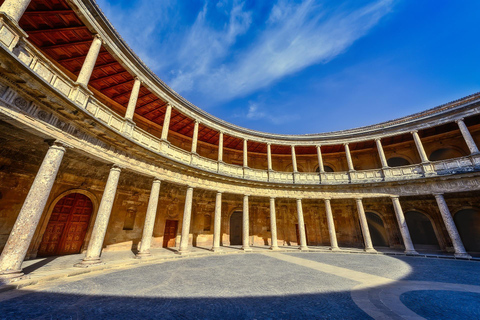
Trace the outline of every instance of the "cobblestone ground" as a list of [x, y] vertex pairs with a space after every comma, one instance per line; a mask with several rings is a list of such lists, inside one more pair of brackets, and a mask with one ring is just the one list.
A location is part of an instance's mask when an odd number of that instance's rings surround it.
[[[244, 319], [315, 319], [319, 318], [342, 319], [399, 318], [408, 316], [434, 318], [454, 310], [453, 306], [461, 299], [462, 307], [455, 311], [460, 319], [479, 318], [480, 290], [480, 263], [476, 262], [374, 255], [318, 253], [269, 253], [265, 254], [250, 254], [218, 255], [158, 263], [106, 273], [84, 275], [0, 294], [0, 319]], [[388, 298], [381, 297], [384, 291]]]

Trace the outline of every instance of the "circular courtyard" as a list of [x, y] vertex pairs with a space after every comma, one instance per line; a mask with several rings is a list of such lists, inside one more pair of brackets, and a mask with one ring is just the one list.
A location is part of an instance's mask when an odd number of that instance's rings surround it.
[[217, 255], [156, 263], [122, 269], [91, 273], [6, 292], [0, 294], [0, 318], [5, 319], [252, 319], [302, 319], [325, 318], [338, 319], [353, 318], [357, 319], [382, 318], [472, 319], [480, 317], [480, 262], [400, 256], [330, 253], [272, 253], [233, 254]]

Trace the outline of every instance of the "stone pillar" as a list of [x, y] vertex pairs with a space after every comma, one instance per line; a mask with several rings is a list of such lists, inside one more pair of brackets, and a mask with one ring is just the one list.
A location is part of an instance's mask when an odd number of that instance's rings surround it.
[[188, 252], [189, 238], [190, 231], [191, 215], [193, 199], [193, 187], [188, 186], [187, 190], [184, 211], [182, 228], [180, 244], [179, 251], [179, 253], [184, 253]]
[[300, 241], [299, 248], [301, 250], [306, 250], [308, 249], [306, 236], [305, 225], [304, 220], [302, 203], [301, 199], [297, 199], [296, 201], [297, 205], [298, 225]]
[[16, 278], [23, 275], [21, 268], [22, 264], [35, 232], [49, 196], [65, 152], [65, 147], [58, 143], [53, 143], [48, 150], [26, 198], [0, 257], [0, 279]]
[[222, 198], [222, 194], [221, 192], [217, 192], [216, 197], [215, 209], [214, 226], [214, 234], [212, 251], [216, 252], [221, 251], [220, 245], [221, 231], [221, 220]]
[[269, 171], [273, 170], [272, 161], [271, 148], [271, 144], [269, 143], [267, 143], [267, 161], [268, 169]]
[[245, 251], [251, 251], [251, 249], [249, 243], [249, 197], [248, 195], [244, 195], [243, 202], [243, 238], [242, 245], [243, 243], [242, 250]]
[[221, 132], [219, 134], [219, 139], [218, 156], [218, 162], [222, 162], [223, 160], [223, 144], [224, 134], [225, 133]]
[[324, 173], [324, 168], [322, 154], [321, 150], [321, 146], [319, 145], [316, 146], [317, 150], [317, 154], [319, 167], [319, 171], [320, 173]]
[[479, 150], [475, 142], [470, 133], [468, 128], [465, 124], [463, 120], [463, 119], [456, 120], [462, 135], [469, 149], [471, 154], [475, 154], [479, 153]]
[[167, 141], [169, 130], [170, 121], [171, 117], [172, 106], [169, 104], [167, 104], [167, 106], [163, 124], [162, 129], [161, 139]]
[[421, 162], [424, 163], [429, 162], [429, 160], [426, 154], [421, 140], [418, 134], [418, 131], [412, 131], [411, 134], [413, 135], [414, 141], [421, 159]]
[[87, 55], [77, 79], [77, 83], [82, 85], [87, 86], [89, 81], [99, 54], [102, 44], [102, 40], [98, 34], [93, 37], [94, 38]]
[[136, 106], [141, 85], [141, 82], [138, 77], [136, 77], [134, 83], [127, 108], [125, 116], [126, 121], [127, 120], [133, 120], [133, 118]]
[[197, 153], [198, 134], [199, 128], [199, 123], [196, 119], [194, 125], [194, 130], [193, 134], [192, 141], [191, 153]]
[[443, 220], [445, 224], [448, 233], [452, 241], [454, 247], [455, 253], [455, 257], [468, 258], [472, 258], [466, 251], [457, 229], [451, 214], [447, 205], [444, 198], [443, 194], [434, 194], [436, 200]]
[[151, 256], [150, 250], [154, 227], [157, 210], [159, 198], [160, 189], [161, 181], [158, 179], [154, 179], [152, 185], [146, 215], [141, 243], [138, 254], [135, 257], [140, 259]]
[[271, 197], [273, 198], [270, 198], [270, 219], [271, 239], [271, 245], [270, 249], [273, 250], [278, 250], [277, 234], [276, 213], [275, 202], [275, 198]]
[[362, 231], [364, 239], [365, 249], [366, 252], [376, 252], [376, 251], [373, 247], [366, 217], [363, 206], [362, 199], [356, 199], [357, 208]]
[[349, 170], [350, 171], [354, 171], [354, 167], [352, 158], [350, 153], [349, 144], [347, 143], [344, 144], [346, 154], [347, 162]]
[[383, 168], [388, 168], [388, 164], [385, 155], [381, 141], [381, 139], [379, 138], [375, 139], [375, 140], [379, 155], [382, 167]]
[[291, 147], [292, 161], [293, 172], [298, 172], [297, 163], [295, 148], [296, 147], [292, 145]]
[[332, 212], [330, 199], [326, 198], [325, 200], [324, 198], [326, 212], [327, 222], [329, 233], [329, 235], [331, 246], [330, 250], [335, 251], [340, 251], [337, 240], [334, 221]]
[[0, 12], [3, 12], [9, 16], [13, 20], [18, 23], [23, 14], [27, 8], [31, 1], [32, 0], [7, 0], [1, 5], [0, 10]]
[[248, 167], [248, 140], [246, 139], [244, 139], [243, 148], [243, 165], [244, 167]]
[[78, 267], [87, 267], [93, 265], [102, 263], [100, 257], [108, 225], [116, 193], [121, 170], [118, 166], [114, 165], [110, 170], [110, 171], [102, 198], [100, 204], [91, 237], [87, 250], [85, 258], [79, 263], [74, 266]]
[[392, 196], [391, 198], [392, 200], [396, 216], [399, 226], [400, 231], [402, 236], [405, 247], [405, 253], [410, 254], [418, 254], [415, 250], [414, 246], [412, 242], [407, 224], [405, 218], [398, 196]]

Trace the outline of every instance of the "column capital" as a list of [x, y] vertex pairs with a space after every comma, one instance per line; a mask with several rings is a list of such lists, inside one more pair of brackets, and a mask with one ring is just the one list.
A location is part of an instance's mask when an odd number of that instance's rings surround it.
[[142, 85], [143, 83], [143, 82], [137, 75], [136, 77], [135, 75], [134, 80], [140, 82]]
[[360, 200], [360, 202], [364, 199], [361, 197], [355, 197], [355, 201], [359, 202]]
[[249, 194], [245, 194], [243, 195], [244, 199], [246, 196], [247, 198], [251, 195]]
[[218, 191], [216, 192], [217, 196], [219, 193], [220, 195], [224, 193], [222, 191]]
[[198, 119], [194, 119], [194, 123], [196, 124], [200, 124], [200, 121]]
[[433, 193], [433, 196], [438, 197], [442, 196], [443, 198], [444, 194], [444, 193], [439, 192], [437, 193]]
[[412, 134], [416, 134], [417, 133], [418, 135], [418, 130], [413, 130], [409, 132]]
[[194, 189], [194, 187], [190, 185], [187, 185], [187, 190], [190, 189]]
[[270, 197], [270, 200], [276, 200], [276, 198], [274, 197]]
[[378, 141], [380, 141], [380, 143], [382, 138], [380, 137], [378, 137], [373, 140]]
[[302, 200], [302, 198], [296, 198], [297, 203], [298, 202], [301, 202]]
[[122, 172], [120, 171], [124, 168], [119, 165], [115, 164], [113, 164], [110, 170], [111, 171], [115, 171]]
[[163, 181], [159, 178], [155, 177], [154, 176], [153, 183], [160, 183]]
[[454, 121], [458, 124], [460, 122], [464, 122], [464, 118], [463, 117], [458, 119], [457, 119]]
[[51, 139], [45, 139], [47, 140], [43, 140], [50, 146], [50, 148], [66, 151], [67, 148], [70, 148], [70, 146], [64, 142], [59, 140]]
[[325, 201], [329, 201], [332, 199], [330, 197], [326, 197], [322, 199]]
[[320, 148], [323, 146], [320, 144], [316, 144], [315, 146], [316, 148]]
[[343, 146], [348, 147], [349, 145], [348, 141], [347, 143], [343, 143]]
[[271, 146], [271, 142], [269, 142], [265, 143], [269, 146]]
[[390, 198], [393, 199], [398, 199], [401, 197], [398, 195], [390, 195]]
[[106, 43], [105, 42], [101, 36], [97, 33], [98, 34], [94, 34], [93, 37], [94, 40], [100, 40], [102, 45]]

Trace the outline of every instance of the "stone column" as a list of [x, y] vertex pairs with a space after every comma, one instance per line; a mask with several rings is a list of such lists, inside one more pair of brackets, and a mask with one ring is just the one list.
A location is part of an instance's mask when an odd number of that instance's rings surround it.
[[223, 144], [224, 134], [225, 133], [221, 132], [219, 134], [219, 139], [218, 156], [218, 162], [222, 162], [223, 160]]
[[344, 144], [346, 154], [347, 162], [349, 170], [350, 171], [354, 171], [354, 167], [352, 158], [350, 153], [349, 144], [347, 143]]
[[22, 264], [35, 232], [49, 196], [65, 152], [65, 147], [58, 143], [53, 143], [48, 150], [26, 198], [0, 257], [0, 279], [16, 278], [23, 275], [21, 268]]
[[362, 199], [356, 199], [357, 208], [362, 231], [364, 239], [365, 249], [366, 252], [376, 252], [376, 251], [373, 247], [366, 217], [363, 206]]
[[271, 197], [273, 198], [270, 198], [270, 218], [271, 238], [271, 245], [270, 249], [273, 250], [278, 250], [277, 234], [276, 213], [275, 202], [275, 198]]
[[245, 251], [251, 251], [250, 245], [249, 242], [249, 197], [248, 195], [244, 195], [243, 202], [243, 238], [242, 245], [243, 243], [242, 250]]
[[335, 227], [331, 205], [330, 199], [326, 198], [325, 200], [324, 198], [326, 213], [327, 221], [331, 246], [330, 250], [335, 251], [340, 251], [337, 240]]
[[443, 194], [434, 194], [436, 200], [443, 220], [445, 224], [448, 233], [452, 241], [454, 247], [455, 253], [455, 257], [468, 258], [472, 258], [466, 251], [455, 224], [451, 214], [447, 205], [444, 198]]
[[27, 8], [31, 1], [32, 0], [7, 0], [1, 5], [0, 10], [0, 12], [3, 12], [9, 16], [13, 20], [18, 23], [23, 14]]
[[248, 167], [248, 140], [246, 139], [244, 139], [243, 148], [243, 165], [244, 167]]
[[455, 121], [458, 125], [462, 135], [469, 149], [471, 154], [475, 154], [479, 153], [479, 150], [475, 142], [470, 133], [468, 128], [465, 124], [462, 118]]
[[179, 253], [184, 253], [188, 252], [189, 238], [190, 231], [191, 215], [193, 199], [193, 187], [188, 186], [187, 190], [184, 211], [182, 228], [180, 244], [179, 251]]
[[194, 130], [193, 134], [192, 141], [191, 153], [197, 153], [198, 134], [199, 128], [199, 123], [196, 119], [194, 125]]
[[382, 166], [382, 168], [388, 168], [388, 164], [385, 155], [381, 141], [381, 139], [379, 138], [375, 139], [375, 140], [379, 155]]
[[410, 254], [418, 254], [415, 249], [411, 239], [408, 227], [405, 218], [398, 196], [392, 196], [391, 198], [392, 200], [396, 216], [399, 226], [400, 231], [402, 236], [405, 247], [405, 253]]
[[269, 171], [273, 170], [272, 161], [271, 148], [271, 144], [269, 143], [267, 143], [267, 161], [268, 169]]
[[295, 146], [292, 145], [291, 148], [292, 160], [293, 172], [298, 172], [297, 163], [296, 157]]
[[167, 141], [169, 130], [170, 121], [171, 117], [172, 106], [169, 104], [167, 104], [167, 106], [163, 124], [162, 129], [161, 139]]
[[321, 146], [319, 145], [316, 146], [317, 150], [317, 154], [319, 166], [319, 171], [320, 173], [324, 173], [324, 168], [322, 154], [321, 150]]
[[87, 250], [85, 258], [79, 263], [73, 266], [80, 267], [87, 267], [102, 263], [100, 257], [112, 209], [116, 193], [121, 170], [121, 168], [115, 165], [110, 170], [110, 171], [102, 198], [100, 204], [91, 237]]
[[125, 117], [126, 120], [133, 120], [133, 118], [138, 98], [141, 85], [141, 82], [138, 77], [136, 77], [134, 83], [131, 94], [130, 95], [129, 101], [126, 112]]
[[217, 192], [216, 197], [215, 209], [214, 226], [214, 234], [212, 251], [216, 252], [221, 251], [220, 245], [221, 231], [221, 220], [222, 198], [222, 194], [221, 192]]
[[418, 134], [418, 131], [412, 131], [411, 134], [413, 135], [414, 141], [421, 159], [421, 162], [424, 163], [429, 162], [429, 160], [426, 154], [421, 140]]
[[301, 250], [306, 250], [308, 249], [306, 236], [305, 225], [304, 220], [302, 203], [301, 199], [297, 199], [296, 201], [297, 205], [298, 225], [300, 241], [299, 248]]
[[87, 86], [89, 81], [99, 54], [102, 44], [102, 40], [98, 34], [93, 37], [94, 38], [87, 55], [77, 79], [77, 83], [82, 85]]
[[151, 256], [150, 250], [154, 227], [157, 210], [159, 198], [160, 189], [161, 181], [158, 179], [154, 179], [152, 185], [146, 215], [141, 243], [138, 254], [137, 253], [136, 258], [140, 259]]

